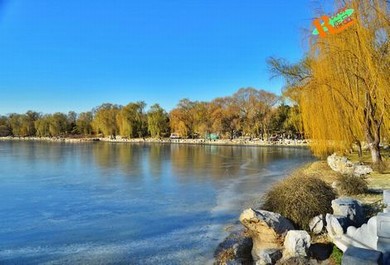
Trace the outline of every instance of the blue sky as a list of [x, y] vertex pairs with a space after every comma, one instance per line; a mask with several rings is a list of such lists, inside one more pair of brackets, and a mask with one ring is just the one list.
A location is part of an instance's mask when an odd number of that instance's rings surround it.
[[196, 100], [210, 100], [215, 97], [231, 95], [240, 88], [249, 86], [281, 94], [282, 80], [270, 80], [265, 61], [268, 56], [276, 56], [295, 61], [301, 57], [305, 49], [304, 30], [311, 27], [313, 2], [309, 0], [288, 1], [284, 0], [262, 1], [258, 0], [120, 0], [66, 0], [61, 1], [39, 0], [0, 0], [0, 114], [15, 112], [21, 113], [31, 109], [45, 113], [74, 110], [78, 112], [89, 110], [102, 103], [109, 102], [125, 105], [130, 102], [144, 100], [149, 106], [156, 102], [168, 110], [172, 109], [181, 98]]

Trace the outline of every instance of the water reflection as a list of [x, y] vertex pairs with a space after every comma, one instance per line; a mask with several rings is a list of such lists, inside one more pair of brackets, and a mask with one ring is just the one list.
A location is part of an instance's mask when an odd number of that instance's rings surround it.
[[293, 163], [307, 156], [307, 152], [302, 152], [302, 148], [264, 147], [214, 146], [205, 145], [153, 144], [131, 144], [97, 143], [75, 144], [38, 142], [10, 142], [2, 142], [2, 147], [6, 148], [9, 161], [18, 160], [27, 165], [34, 171], [37, 164], [45, 161], [54, 166], [65, 166], [76, 158], [81, 166], [96, 164], [105, 176], [114, 175], [116, 171], [120, 170], [120, 175], [124, 175], [130, 178], [146, 178], [151, 177], [158, 179], [167, 174], [171, 174], [175, 178], [180, 181], [196, 178], [212, 179], [217, 180], [258, 173], [267, 168], [276, 169], [283, 163]]
[[93, 145], [92, 152], [94, 158], [98, 166], [103, 170], [119, 169], [128, 176], [139, 176], [146, 177], [151, 176], [157, 179], [169, 171], [176, 178], [180, 181], [185, 181], [186, 179], [201, 178], [218, 180], [219, 179], [233, 178], [244, 175], [253, 174], [260, 172], [276, 161], [290, 161], [299, 160], [308, 155], [299, 148], [267, 147], [255, 147], [225, 146], [162, 144], [122, 144], [98, 143]]

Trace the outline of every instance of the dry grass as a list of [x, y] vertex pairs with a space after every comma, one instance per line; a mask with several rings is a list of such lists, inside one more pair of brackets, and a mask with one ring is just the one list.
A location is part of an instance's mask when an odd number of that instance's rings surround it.
[[264, 199], [263, 209], [270, 211], [279, 213], [289, 219], [299, 228], [308, 230], [308, 222], [314, 217], [320, 214], [325, 214], [331, 211], [331, 201], [335, 198], [335, 194], [333, 190], [326, 182], [315, 176], [308, 176], [301, 171], [296, 171], [294, 174], [279, 182], [275, 185], [265, 194]]
[[[277, 212], [288, 218], [300, 227], [307, 228], [308, 220], [318, 214], [333, 211], [329, 208], [332, 197], [327, 187], [324, 189], [318, 187], [325, 187], [324, 182], [328, 187], [335, 181], [345, 180], [344, 190], [344, 194], [361, 201], [367, 208], [380, 209], [381, 205], [381, 200], [383, 199], [382, 192], [385, 189], [390, 189], [390, 150], [382, 152], [384, 162], [386, 169], [382, 172], [375, 171], [366, 177], [367, 187], [362, 181], [354, 183], [348, 177], [344, 177], [339, 173], [333, 171], [327, 164], [326, 160], [317, 161], [306, 165], [295, 171], [291, 176], [276, 184], [263, 198], [263, 209]], [[371, 164], [371, 159], [370, 154], [366, 152], [360, 161], [366, 164]], [[327, 199], [319, 205], [313, 199], [316, 193], [322, 200], [325, 196]], [[359, 162], [357, 154], [352, 154], [347, 157], [353, 162]], [[313, 189], [310, 185], [317, 186]], [[356, 188], [359, 192], [353, 192]], [[308, 182], [312, 182], [309, 186]], [[319, 180], [323, 182], [317, 182]]]
[[[358, 199], [364, 203], [369, 204], [376, 203], [382, 199], [382, 190], [386, 189], [390, 189], [390, 150], [382, 150], [382, 156], [384, 161], [385, 169], [382, 173], [374, 170], [375, 171], [368, 175], [366, 179], [368, 188], [366, 192], [358, 195], [354, 195], [351, 197]], [[338, 173], [333, 171], [327, 164], [326, 160], [321, 160], [308, 164], [300, 169], [304, 174], [317, 177], [323, 180], [329, 184], [332, 184], [335, 180], [336, 182], [341, 175]], [[371, 157], [369, 152], [363, 152], [362, 158], [358, 157], [357, 153], [354, 153], [347, 156], [352, 162], [362, 162], [371, 165]]]
[[320, 160], [322, 161], [318, 161], [308, 164], [301, 169], [303, 173], [303, 174], [319, 178], [326, 182], [326, 183], [331, 184], [338, 179], [338, 178], [341, 174], [332, 170], [328, 165], [326, 161], [324, 160]]
[[[383, 199], [382, 191], [386, 189], [390, 189], [390, 149], [386, 150], [382, 150], [381, 152], [383, 160], [383, 168], [381, 168], [380, 173], [374, 166], [374, 172], [367, 176], [368, 190], [366, 193], [355, 196], [353, 196], [365, 203], [370, 204], [376, 203]], [[359, 161], [367, 164], [372, 165], [371, 161], [371, 157], [369, 152], [363, 152], [363, 155], [360, 159], [356, 153], [347, 156], [351, 161], [355, 162]]]
[[347, 196], [353, 195], [357, 195], [366, 193], [368, 191], [368, 187], [366, 177], [359, 177], [348, 175], [343, 175], [338, 177], [338, 183], [337, 187], [338, 190], [341, 195], [349, 195]]

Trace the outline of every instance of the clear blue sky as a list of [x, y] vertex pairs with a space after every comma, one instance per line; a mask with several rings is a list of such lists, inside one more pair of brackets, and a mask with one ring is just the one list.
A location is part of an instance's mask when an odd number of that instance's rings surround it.
[[298, 0], [294, 1], [280, 0], [265, 1], [259, 0], [62, 0], [0, 0], [0, 115], [15, 112], [22, 113], [30, 109], [45, 113], [74, 110], [78, 112], [89, 110], [102, 103], [107, 102], [125, 105], [129, 102], [143, 100], [149, 105], [158, 103], [167, 110], [172, 109], [181, 98], [196, 100], [210, 100], [215, 97], [231, 95], [242, 86], [268, 90], [280, 94], [282, 80], [270, 80], [265, 61], [268, 56], [276, 56], [295, 61], [301, 57], [304, 51], [303, 31], [310, 28], [313, 16], [312, 9], [314, 5], [311, 0]]

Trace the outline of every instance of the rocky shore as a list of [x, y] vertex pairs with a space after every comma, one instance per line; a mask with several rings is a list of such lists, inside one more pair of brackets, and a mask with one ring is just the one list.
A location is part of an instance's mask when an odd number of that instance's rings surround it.
[[[306, 201], [307, 205], [299, 210], [302, 215], [309, 214], [311, 219], [307, 224], [307, 228], [297, 225], [291, 213], [287, 212], [286, 216], [263, 209], [265, 205], [244, 210], [239, 218], [240, 223], [236, 224], [228, 237], [220, 244], [215, 252], [216, 265], [241, 265], [298, 264], [302, 265], [329, 264], [357, 265], [355, 264], [390, 265], [390, 192], [389, 185], [382, 185], [381, 190], [375, 190], [376, 195], [380, 197], [379, 206], [374, 212], [369, 213], [374, 205], [367, 200], [373, 190], [368, 189], [366, 193], [359, 196], [347, 196], [341, 192], [336, 185], [332, 185], [335, 192], [338, 196], [334, 199], [328, 199], [322, 203], [329, 204], [330, 208], [318, 216], [310, 215], [308, 210], [303, 208], [310, 207], [310, 202]], [[371, 178], [369, 188], [375, 186], [377, 176], [370, 166], [359, 163], [353, 163], [345, 157], [340, 157], [334, 154], [325, 161], [320, 161], [310, 164], [306, 168], [312, 168], [314, 164], [321, 163], [321, 169], [328, 177], [332, 172], [339, 177], [346, 174], [354, 178]], [[310, 199], [298, 187], [292, 196], [288, 195], [293, 201], [298, 195], [298, 200], [306, 200]], [[314, 174], [315, 178], [323, 177], [313, 170], [307, 171], [300, 169], [299, 175]], [[331, 185], [334, 179], [328, 178], [325, 185]], [[312, 192], [313, 196], [324, 196], [321, 192]], [[386, 177], [390, 181], [390, 172], [380, 174]], [[327, 163], [327, 168], [323, 168], [323, 163]], [[294, 204], [296, 208], [300, 208], [298, 204]], [[308, 185], [301, 181], [301, 185]], [[338, 255], [339, 261], [334, 257]]]
[[81, 138], [59, 137], [0, 137], [0, 141], [35, 141], [58, 142], [74, 143], [91, 142], [96, 142], [101, 141], [101, 142], [124, 143], [153, 143], [176, 144], [188, 144], [211, 145], [223, 145], [246, 146], [308, 146], [308, 140], [296, 140], [286, 139], [275, 141], [271, 141], [240, 139], [235, 139], [231, 140], [225, 139], [212, 140], [198, 139], [176, 139], [162, 138], [158, 139], [154, 138], [135, 138], [131, 139], [123, 138], [118, 137], [114, 139], [112, 138]]

